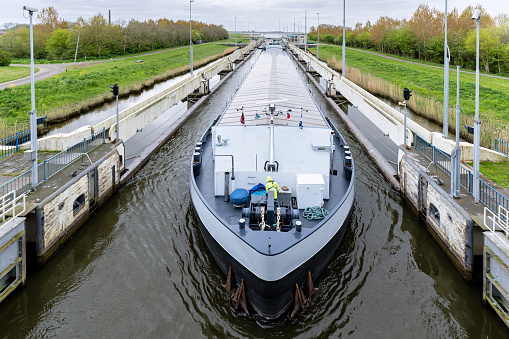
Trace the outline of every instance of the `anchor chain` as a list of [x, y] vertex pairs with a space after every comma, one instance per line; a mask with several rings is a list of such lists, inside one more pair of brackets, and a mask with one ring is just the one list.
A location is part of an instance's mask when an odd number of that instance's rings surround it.
[[261, 206], [261, 222], [259, 224], [260, 229], [263, 231], [264, 231], [265, 227], [268, 226], [265, 222], [264, 220], [265, 206]]
[[279, 206], [277, 209], [277, 217], [276, 228], [277, 232], [280, 232], [281, 229], [280, 224], [281, 213], [281, 209]]

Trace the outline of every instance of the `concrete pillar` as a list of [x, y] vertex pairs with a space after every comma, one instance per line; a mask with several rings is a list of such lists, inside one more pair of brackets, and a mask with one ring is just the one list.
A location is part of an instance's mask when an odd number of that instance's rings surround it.
[[206, 95], [210, 93], [209, 83], [209, 79], [203, 79], [202, 78], [200, 87], [199, 92], [202, 95]]
[[327, 80], [326, 85], [326, 95], [330, 97], [332, 96], [336, 96], [337, 93], [336, 90], [334, 82], [331, 80]]

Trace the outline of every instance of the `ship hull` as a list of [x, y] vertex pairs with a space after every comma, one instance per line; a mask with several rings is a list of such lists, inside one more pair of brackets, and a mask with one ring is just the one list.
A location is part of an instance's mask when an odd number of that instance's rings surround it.
[[[225, 247], [220, 243], [226, 243], [221, 239], [213, 236], [209, 230], [215, 227], [212, 224], [222, 221], [209, 210], [206, 203], [201, 199], [196, 187], [192, 182], [191, 196], [193, 208], [202, 234], [210, 251], [221, 270], [227, 275], [230, 266], [232, 269], [233, 281], [238, 287], [243, 279], [246, 290], [247, 300], [251, 307], [262, 317], [268, 319], [277, 319], [294, 304], [295, 284], [298, 284], [300, 288], [304, 288], [308, 272], [311, 272], [312, 278], [316, 279], [329, 263], [340, 243], [344, 235], [353, 204], [354, 190], [353, 184], [342, 204], [335, 209], [321, 227], [334, 229], [334, 233], [314, 254], [310, 254], [292, 270], [281, 278], [276, 280], [264, 279], [253, 273], [254, 269], [243, 264], [237, 259], [236, 251], [240, 253], [241, 249], [235, 250], [235, 246]], [[279, 255], [271, 255], [257, 261], [263, 265], [267, 265], [277, 270], [285, 256]], [[309, 253], [310, 248], [317, 246], [311, 243], [312, 239], [304, 239], [295, 245], [294, 251]], [[229, 232], [225, 224], [225, 232]], [[249, 245], [245, 244], [247, 250]]]

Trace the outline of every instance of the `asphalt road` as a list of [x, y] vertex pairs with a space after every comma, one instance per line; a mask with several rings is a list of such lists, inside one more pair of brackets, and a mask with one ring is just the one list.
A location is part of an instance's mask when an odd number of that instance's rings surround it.
[[[38, 64], [34, 66], [40, 70], [34, 74], [34, 80], [37, 81], [41, 80], [46, 79], [59, 74], [65, 70], [68, 64]], [[8, 82], [0, 83], [0, 89], [3, 89], [12, 85], [18, 86], [30, 83], [31, 76], [26, 77], [14, 80]], [[30, 67], [30, 65], [20, 64], [13, 64], [10, 66], [17, 66]]]

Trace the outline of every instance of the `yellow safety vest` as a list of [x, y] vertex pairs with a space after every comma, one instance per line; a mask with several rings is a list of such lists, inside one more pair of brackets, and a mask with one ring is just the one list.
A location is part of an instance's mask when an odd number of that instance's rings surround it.
[[274, 199], [277, 199], [277, 194], [279, 191], [279, 187], [277, 183], [273, 181], [271, 181], [267, 183], [266, 188], [267, 192], [269, 191], [273, 191], [274, 193]]

